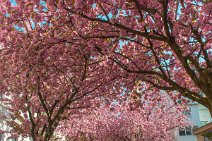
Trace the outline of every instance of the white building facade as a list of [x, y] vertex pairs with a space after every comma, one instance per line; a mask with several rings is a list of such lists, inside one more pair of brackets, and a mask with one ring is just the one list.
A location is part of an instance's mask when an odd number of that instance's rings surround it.
[[193, 102], [188, 104], [189, 109], [190, 110], [185, 112], [185, 113], [188, 117], [192, 123], [193, 125], [193, 127], [188, 127], [183, 129], [179, 129], [175, 134], [175, 138], [174, 141], [197, 141], [197, 137], [194, 135], [193, 134], [193, 130], [202, 126], [210, 122], [212, 122], [212, 119], [209, 112], [207, 108], [201, 105], [196, 102]]

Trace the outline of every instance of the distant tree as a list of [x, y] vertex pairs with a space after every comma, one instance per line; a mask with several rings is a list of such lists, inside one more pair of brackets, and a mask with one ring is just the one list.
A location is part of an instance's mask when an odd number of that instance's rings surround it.
[[174, 134], [177, 128], [188, 126], [188, 122], [182, 112], [185, 108], [181, 105], [177, 105], [167, 97], [163, 95], [158, 95], [153, 98], [152, 95], [144, 94], [148, 98], [144, 100], [140, 100], [139, 105], [136, 103], [137, 107], [133, 106], [135, 104], [135, 100], [131, 101], [122, 103], [123, 104], [114, 103], [110, 105], [105, 105], [95, 109], [89, 110], [83, 114], [75, 115], [69, 117], [69, 120], [64, 121], [59, 127], [59, 131], [63, 134], [69, 137], [69, 141], [82, 139], [90, 141], [128, 141], [132, 141], [136, 140], [141, 141], [169, 141], [173, 140]]

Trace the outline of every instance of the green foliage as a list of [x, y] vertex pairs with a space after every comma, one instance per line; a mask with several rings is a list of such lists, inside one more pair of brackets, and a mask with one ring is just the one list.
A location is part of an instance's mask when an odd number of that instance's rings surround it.
[[212, 139], [212, 130], [208, 131], [202, 134], [202, 136], [207, 137], [211, 139]]

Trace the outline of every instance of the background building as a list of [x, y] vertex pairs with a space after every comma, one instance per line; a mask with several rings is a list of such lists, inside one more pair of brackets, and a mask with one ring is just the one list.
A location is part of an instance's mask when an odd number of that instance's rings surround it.
[[211, 122], [212, 122], [212, 119], [209, 112], [207, 108], [201, 105], [196, 102], [192, 102], [188, 104], [189, 110], [187, 111], [185, 111], [185, 113], [188, 117], [192, 123], [193, 125], [193, 127], [189, 127], [180, 129], [176, 132], [174, 141], [197, 141], [197, 137], [198, 136], [194, 135], [193, 129], [194, 130]]

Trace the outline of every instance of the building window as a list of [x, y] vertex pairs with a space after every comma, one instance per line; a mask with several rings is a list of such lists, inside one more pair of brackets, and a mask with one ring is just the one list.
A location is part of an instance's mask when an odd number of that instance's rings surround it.
[[186, 127], [186, 135], [192, 135], [192, 128], [190, 127]]
[[199, 115], [202, 126], [210, 122], [211, 122], [211, 118], [210, 113], [207, 108], [203, 106], [199, 106]]
[[185, 130], [184, 128], [180, 128], [179, 131], [179, 135], [182, 136], [186, 135]]
[[188, 127], [184, 128], [180, 128], [179, 131], [179, 135], [181, 136], [192, 135], [192, 128], [191, 127]]
[[203, 126], [209, 123], [208, 121], [201, 121], [202, 126]]

